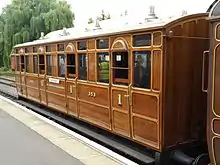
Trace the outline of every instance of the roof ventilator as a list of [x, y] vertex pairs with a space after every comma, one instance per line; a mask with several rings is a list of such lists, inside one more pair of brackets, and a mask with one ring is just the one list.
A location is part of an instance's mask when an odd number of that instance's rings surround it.
[[98, 30], [102, 29], [99, 22], [99, 19], [97, 17], [95, 27], [93, 30], [96, 31], [94, 30]]
[[152, 21], [154, 19], [158, 19], [158, 18], [155, 13], [155, 7], [154, 6], [150, 6], [150, 13], [149, 11], [148, 17], [145, 18], [145, 21], [148, 22]]

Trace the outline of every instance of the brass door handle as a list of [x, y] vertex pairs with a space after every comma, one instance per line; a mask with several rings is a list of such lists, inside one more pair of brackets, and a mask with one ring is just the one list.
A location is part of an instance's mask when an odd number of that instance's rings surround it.
[[123, 96], [128, 98], [129, 96], [130, 95], [125, 95]]

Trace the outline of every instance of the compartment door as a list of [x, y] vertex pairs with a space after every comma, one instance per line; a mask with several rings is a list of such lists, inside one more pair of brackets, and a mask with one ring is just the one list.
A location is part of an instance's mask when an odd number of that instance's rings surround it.
[[112, 92], [111, 90], [112, 96], [112, 127], [113, 131], [121, 135], [128, 137], [130, 137], [131, 133], [130, 132], [130, 115], [129, 108], [130, 110], [129, 101], [129, 87], [125, 87], [112, 87]]
[[213, 24], [216, 26], [213, 26], [214, 32], [217, 32], [216, 38], [213, 38], [212, 40], [213, 45], [211, 45], [210, 54], [210, 74], [211, 72], [209, 79], [209, 100], [208, 119], [207, 125], [208, 135], [208, 140], [209, 150], [211, 161], [214, 164], [220, 165], [220, 114], [220, 37], [218, 33], [220, 33], [220, 27], [219, 23], [217, 24]]

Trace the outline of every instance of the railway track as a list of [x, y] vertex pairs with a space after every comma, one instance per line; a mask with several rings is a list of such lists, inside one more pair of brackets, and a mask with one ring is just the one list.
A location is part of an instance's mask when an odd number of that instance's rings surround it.
[[29, 101], [24, 98], [18, 98], [14, 84], [15, 84], [13, 81], [0, 78], [0, 95], [1, 95], [39, 114], [75, 132], [101, 145], [126, 158], [139, 164], [151, 165], [155, 164], [156, 154], [152, 152], [147, 152], [148, 150], [144, 147], [113, 134], [84, 122], [61, 113], [52, 110], [37, 103]]

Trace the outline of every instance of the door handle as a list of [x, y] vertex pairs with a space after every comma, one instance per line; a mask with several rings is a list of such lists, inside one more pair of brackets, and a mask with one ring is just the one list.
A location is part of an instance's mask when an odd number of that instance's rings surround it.
[[207, 88], [206, 90], [205, 87], [204, 88], [205, 84], [205, 81], [208, 81], [206, 80], [205, 79], [205, 57], [207, 53], [209, 56], [209, 51], [204, 51], [203, 54], [203, 59], [202, 63], [203, 61], [202, 66], [202, 90], [203, 92], [207, 92]]

